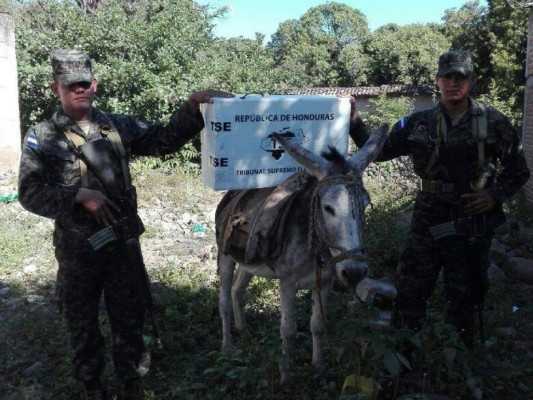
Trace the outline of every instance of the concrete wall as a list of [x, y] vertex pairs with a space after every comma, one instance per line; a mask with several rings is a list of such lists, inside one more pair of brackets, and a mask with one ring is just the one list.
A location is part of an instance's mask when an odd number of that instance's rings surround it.
[[21, 139], [19, 115], [17, 67], [15, 51], [15, 43], [14, 24], [12, 16], [7, 13], [0, 12], [0, 174], [18, 170], [18, 164], [20, 156], [20, 147]]

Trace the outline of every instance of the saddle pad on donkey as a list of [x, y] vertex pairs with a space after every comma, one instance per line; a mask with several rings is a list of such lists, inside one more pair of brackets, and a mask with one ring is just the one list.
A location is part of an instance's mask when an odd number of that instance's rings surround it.
[[239, 262], [252, 263], [258, 259], [274, 258], [280, 251], [283, 239], [284, 228], [293, 201], [296, 197], [310, 182], [309, 175], [303, 171], [292, 175], [279, 185], [273, 188], [252, 189], [239, 191], [229, 191], [219, 203], [216, 213], [216, 228], [217, 242], [224, 254], [229, 254]]

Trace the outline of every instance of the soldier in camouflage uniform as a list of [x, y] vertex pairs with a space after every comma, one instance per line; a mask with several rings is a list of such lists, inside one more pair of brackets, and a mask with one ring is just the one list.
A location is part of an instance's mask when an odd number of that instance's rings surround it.
[[[57, 300], [66, 321], [74, 354], [73, 366], [75, 377], [85, 384], [85, 397], [97, 399], [106, 397], [99, 380], [104, 367], [104, 339], [99, 328], [98, 314], [100, 300], [103, 292], [113, 338], [112, 352], [116, 373], [122, 385], [122, 399], [142, 399], [139, 379], [149, 368], [149, 356], [142, 338], [145, 307], [136, 277], [127, 262], [124, 245], [118, 242], [110, 243], [99, 251], [94, 251], [87, 239], [96, 232], [115, 223], [119, 207], [110, 199], [101, 182], [90, 169], [82, 173], [79, 153], [72, 134], [88, 142], [115, 134], [121, 140], [125, 155], [113, 157], [112, 173], [120, 177], [130, 177], [127, 165], [132, 155], [163, 155], [177, 151], [203, 128], [204, 124], [198, 103], [209, 102], [212, 97], [233, 97], [229, 93], [213, 90], [194, 92], [180, 107], [167, 125], [147, 123], [124, 115], [106, 114], [92, 107], [97, 85], [88, 56], [76, 50], [60, 50], [51, 53], [53, 72], [52, 92], [61, 100], [62, 108], [49, 119], [31, 128], [24, 138], [19, 175], [19, 193], [22, 206], [33, 213], [56, 220], [53, 241], [58, 264], [57, 283]], [[122, 191], [125, 183], [120, 182]]]
[[[529, 178], [529, 172], [523, 153], [519, 136], [506, 117], [494, 108], [483, 105], [470, 97], [469, 93], [475, 81], [472, 57], [468, 51], [449, 51], [440, 56], [436, 80], [442, 99], [434, 109], [417, 112], [397, 122], [393, 127], [377, 161], [383, 161], [406, 155], [411, 156], [415, 173], [421, 178], [421, 188], [416, 197], [410, 230], [397, 271], [397, 295], [393, 312], [393, 322], [396, 326], [418, 329], [425, 314], [427, 301], [434, 289], [442, 267], [445, 289], [445, 321], [456, 326], [467, 346], [473, 346], [474, 307], [480, 300], [471, 294], [478, 290], [482, 298], [488, 288], [487, 270], [489, 263], [488, 254], [495, 227], [503, 222], [502, 203], [513, 195]], [[451, 235], [435, 240], [429, 229], [454, 220], [461, 214], [472, 220], [482, 218], [485, 222], [481, 235], [476, 240], [476, 248], [470, 247], [472, 237], [461, 235]], [[350, 135], [360, 148], [370, 136], [362, 120], [358, 117], [353, 99]], [[467, 177], [466, 191], [460, 186], [461, 176]], [[475, 136], [484, 128], [486, 137], [479, 140]], [[495, 176], [497, 162], [501, 163], [501, 171]], [[485, 128], [474, 127], [474, 123], [485, 124]]]

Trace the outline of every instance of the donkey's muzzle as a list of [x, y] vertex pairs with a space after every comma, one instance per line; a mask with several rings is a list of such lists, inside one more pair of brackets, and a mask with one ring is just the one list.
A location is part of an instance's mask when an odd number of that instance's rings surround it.
[[336, 265], [337, 275], [339, 279], [343, 285], [349, 287], [356, 286], [360, 281], [368, 276], [369, 269], [367, 264], [365, 260], [361, 259], [354, 260], [352, 259], [348, 259]]

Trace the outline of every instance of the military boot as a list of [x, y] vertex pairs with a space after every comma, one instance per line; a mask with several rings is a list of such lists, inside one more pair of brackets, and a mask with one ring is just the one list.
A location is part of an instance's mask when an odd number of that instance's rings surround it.
[[134, 380], [130, 381], [126, 381], [122, 382], [121, 389], [121, 400], [144, 400], [144, 395], [142, 390], [141, 385], [139, 380]]

